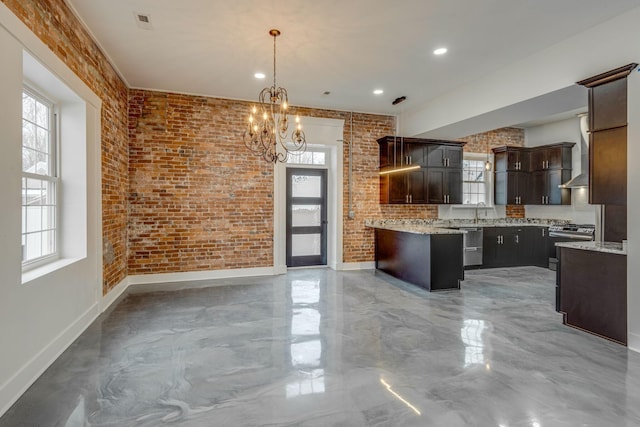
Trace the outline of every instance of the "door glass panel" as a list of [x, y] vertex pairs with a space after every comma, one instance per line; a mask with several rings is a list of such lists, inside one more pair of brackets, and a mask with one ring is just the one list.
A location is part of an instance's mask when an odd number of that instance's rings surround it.
[[293, 234], [291, 239], [292, 249], [291, 247], [292, 256], [302, 256], [321, 255], [320, 247], [321, 249], [321, 236], [318, 232], [318, 234]]
[[292, 227], [321, 226], [321, 205], [292, 205]]
[[321, 176], [295, 175], [291, 175], [291, 197], [321, 197]]

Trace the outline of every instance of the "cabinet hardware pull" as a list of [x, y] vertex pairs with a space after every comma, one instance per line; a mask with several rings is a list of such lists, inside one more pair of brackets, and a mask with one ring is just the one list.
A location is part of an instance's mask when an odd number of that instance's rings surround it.
[[412, 195], [409, 195], [409, 203], [412, 203]]
[[515, 243], [519, 243], [519, 235], [516, 235], [515, 238]]
[[500, 244], [500, 236], [497, 236], [497, 243]]
[[412, 156], [409, 156], [409, 163], [411, 166], [412, 162]]
[[545, 237], [545, 230], [546, 229], [542, 228], [542, 237]]
[[409, 198], [408, 200], [408, 197], [410, 196], [406, 195], [405, 196], [405, 203], [408, 203]]

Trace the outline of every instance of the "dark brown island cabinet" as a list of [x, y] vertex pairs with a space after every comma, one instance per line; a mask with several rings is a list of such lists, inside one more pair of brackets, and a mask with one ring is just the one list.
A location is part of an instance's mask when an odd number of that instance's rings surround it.
[[561, 142], [537, 147], [519, 147], [505, 146], [492, 149], [495, 157], [495, 203], [501, 205], [564, 205], [571, 204], [571, 198], [570, 189], [558, 187], [571, 178], [572, 166], [572, 149], [575, 143]]
[[442, 140], [387, 136], [377, 140], [380, 151], [380, 170], [399, 168], [403, 166], [418, 165], [418, 169], [402, 172], [385, 174], [380, 176], [380, 204], [462, 204], [462, 179], [463, 147], [465, 143]]
[[464, 280], [463, 251], [463, 233], [432, 234], [408, 232], [376, 228], [375, 233], [375, 239], [376, 255], [375, 259], [376, 269], [380, 270], [395, 277], [423, 288], [430, 291], [436, 291], [454, 289], [459, 289], [461, 280]]
[[627, 344], [627, 256], [623, 254], [610, 253], [577, 249], [565, 247], [560, 247], [559, 267], [558, 271], [559, 307], [564, 317], [564, 323], [625, 345]]

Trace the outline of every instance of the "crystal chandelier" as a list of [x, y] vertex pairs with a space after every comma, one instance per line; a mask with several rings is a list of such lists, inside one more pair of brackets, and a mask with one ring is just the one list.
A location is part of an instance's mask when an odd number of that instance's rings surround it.
[[292, 152], [304, 152], [306, 148], [306, 139], [300, 123], [300, 119], [296, 115], [296, 128], [291, 134], [291, 140], [287, 142], [289, 125], [287, 113], [288, 99], [286, 88], [276, 86], [276, 39], [280, 34], [280, 30], [273, 29], [268, 32], [273, 38], [273, 86], [265, 88], [260, 92], [258, 106], [253, 105], [248, 121], [248, 125], [243, 135], [243, 140], [247, 148], [257, 154], [262, 156], [266, 161], [274, 163], [287, 161], [288, 155]]

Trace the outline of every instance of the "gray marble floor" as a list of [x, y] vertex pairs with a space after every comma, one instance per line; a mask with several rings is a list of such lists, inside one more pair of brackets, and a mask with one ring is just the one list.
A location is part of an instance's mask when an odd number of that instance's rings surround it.
[[640, 426], [640, 355], [607, 341], [561, 325], [561, 316], [554, 311], [554, 273], [540, 268], [525, 268], [468, 271], [461, 290], [431, 294], [377, 272], [337, 272], [325, 269], [295, 270], [283, 276], [219, 281], [218, 286], [186, 289], [183, 283], [171, 291], [131, 292], [114, 308], [101, 316], [43, 375], [0, 420], [0, 426], [405, 426], [493, 426], [497, 427], [604, 426]]

